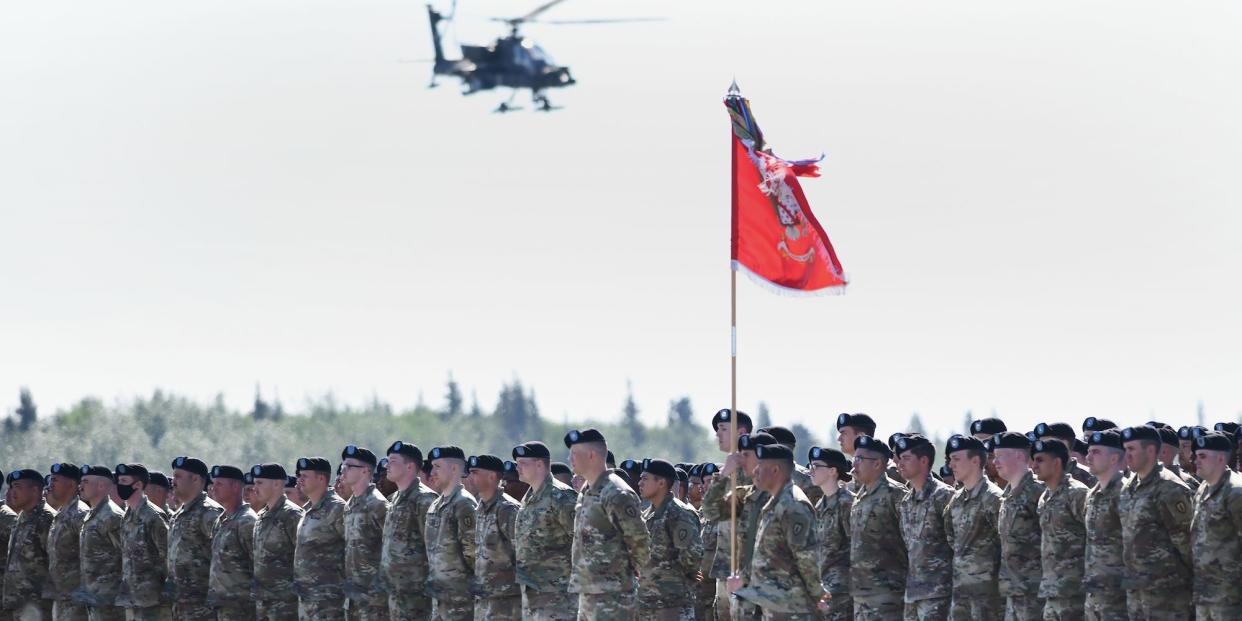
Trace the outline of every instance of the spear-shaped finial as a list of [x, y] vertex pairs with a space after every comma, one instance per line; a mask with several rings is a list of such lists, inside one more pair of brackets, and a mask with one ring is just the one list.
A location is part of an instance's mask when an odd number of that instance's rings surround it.
[[727, 92], [727, 96], [732, 97], [740, 97], [741, 95], [740, 89], [736, 81], [736, 78], [734, 78]]

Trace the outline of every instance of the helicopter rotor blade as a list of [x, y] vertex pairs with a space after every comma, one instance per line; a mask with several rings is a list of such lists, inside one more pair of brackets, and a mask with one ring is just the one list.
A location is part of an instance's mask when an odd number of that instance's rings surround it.
[[532, 20], [539, 15], [559, 4], [566, 0], [550, 0], [523, 16], [516, 19], [523, 22]]
[[653, 22], [666, 21], [666, 18], [652, 17], [638, 17], [634, 18], [585, 19], [559, 20], [532, 20], [527, 23], [553, 25], [572, 25], [595, 24], [623, 23], [644, 22]]

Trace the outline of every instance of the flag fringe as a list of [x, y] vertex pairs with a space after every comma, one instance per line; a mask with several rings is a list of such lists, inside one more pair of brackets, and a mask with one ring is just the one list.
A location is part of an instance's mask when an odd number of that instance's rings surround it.
[[819, 297], [844, 294], [848, 285], [848, 277], [846, 284], [813, 290], [804, 290], [791, 288], [776, 284], [752, 271], [736, 260], [731, 260], [731, 266], [734, 271], [741, 272], [758, 285], [776, 294], [791, 297]]

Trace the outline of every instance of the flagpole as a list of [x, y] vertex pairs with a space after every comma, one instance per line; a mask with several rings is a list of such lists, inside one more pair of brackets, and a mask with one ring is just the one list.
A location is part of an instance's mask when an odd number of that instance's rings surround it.
[[[731, 238], [730, 261], [731, 357], [731, 382], [730, 429], [731, 455], [738, 452], [737, 434], [737, 338], [737, 271], [733, 261], [736, 257], [738, 184], [737, 175], [737, 152], [733, 145], [734, 135], [731, 127], [730, 134], [731, 171]], [[738, 478], [736, 468], [730, 475], [730, 575], [738, 575], [737, 500], [736, 493]], [[734, 79], [729, 91], [730, 96], [741, 95]]]

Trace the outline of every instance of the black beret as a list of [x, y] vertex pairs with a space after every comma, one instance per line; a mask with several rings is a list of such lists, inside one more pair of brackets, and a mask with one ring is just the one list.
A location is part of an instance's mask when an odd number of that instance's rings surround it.
[[612, 451], [608, 450], [606, 453], [605, 464], [610, 468], [615, 468], [616, 462], [615, 457]]
[[514, 447], [512, 451], [512, 458], [532, 458], [551, 459], [550, 451], [546, 444], [539, 441], [530, 441]]
[[853, 444], [855, 450], [868, 450], [882, 454], [885, 458], [890, 459], [893, 457], [893, 453], [886, 444], [875, 439], [868, 435], [860, 435], [854, 439]]
[[1065, 423], [1040, 423], [1035, 427], [1034, 432], [1037, 438], [1050, 437], [1059, 438], [1072, 441], [1077, 435], [1073, 430], [1071, 426]]
[[145, 484], [150, 484], [151, 480], [151, 475], [144, 465], [140, 464], [118, 464], [115, 468], [115, 476], [119, 477], [123, 475], [132, 477]]
[[251, 468], [250, 472], [254, 479], [259, 479], [279, 480], [283, 481], [287, 479], [287, 471], [279, 464], [271, 463], [256, 465]]
[[170, 480], [166, 474], [160, 471], [151, 471], [149, 474], [149, 484], [153, 486], [162, 487], [170, 490], [172, 486]]
[[111, 480], [115, 480], [112, 470], [103, 466], [83, 465], [80, 469], [81, 476], [97, 476], [107, 478]]
[[1073, 452], [1076, 453], [1085, 455], [1087, 451], [1088, 447], [1087, 443], [1081, 439], [1075, 438], [1074, 443]]
[[[921, 434], [910, 434], [897, 440], [894, 452], [898, 456], [905, 452], [921, 446], [933, 447], [931, 441]], [[934, 459], [934, 446], [933, 448], [933, 461]]]
[[755, 450], [756, 446], [775, 444], [777, 443], [776, 439], [769, 434], [765, 433], [757, 433], [753, 434], [741, 434], [738, 438], [738, 450]]
[[1219, 422], [1214, 425], [1214, 430], [1231, 436], [1237, 434], [1240, 428], [1239, 424], [1235, 422]]
[[625, 459], [619, 465], [619, 469], [625, 471], [630, 478], [636, 481], [639, 475], [641, 475], [643, 468], [643, 462], [640, 462], [633, 459]]
[[399, 440], [390, 445], [385, 455], [400, 454], [412, 460], [421, 470], [423, 463], [423, 456], [421, 450], [413, 444]]
[[1205, 427], [1199, 426], [1183, 426], [1178, 429], [1178, 435], [1179, 439], [1192, 440], [1205, 433], [1208, 431]]
[[372, 477], [373, 482], [378, 482], [385, 478], [388, 469], [389, 461], [387, 457], [384, 457], [379, 459]]
[[1017, 432], [1004, 432], [995, 436], [989, 440], [990, 446], [989, 451], [993, 451], [998, 448], [1004, 448], [1028, 450], [1034, 441], [1027, 435]]
[[[295, 488], [297, 484], [297, 477], [291, 475], [286, 478], [285, 485], [285, 489]], [[251, 475], [251, 482], [253, 482], [253, 479]]]
[[1006, 425], [1001, 419], [993, 417], [977, 420], [972, 423], [970, 429], [970, 434], [997, 434], [1002, 433], [1008, 430]]
[[1209, 432], [1200, 436], [1195, 439], [1195, 449], [1231, 453], [1234, 449], [1234, 445], [1231, 437], [1221, 432]]
[[954, 477], [954, 473], [952, 472], [947, 463], [940, 467], [939, 472], [940, 477], [942, 480]]
[[333, 471], [329, 461], [325, 458], [321, 457], [302, 457], [296, 462], [295, 469], [295, 473], [301, 473], [302, 471], [319, 472], [331, 476]]
[[468, 468], [472, 470], [475, 469], [487, 470], [502, 474], [504, 470], [504, 461], [495, 455], [485, 454], [483, 455], [471, 456], [468, 460]]
[[62, 476], [78, 481], [81, 481], [82, 471], [76, 464], [65, 462], [50, 465], [50, 474]]
[[692, 478], [702, 478], [702, 464], [696, 464], [690, 467], [688, 472], [688, 476]]
[[464, 450], [456, 446], [443, 446], [434, 448], [430, 451], [429, 456], [431, 461], [439, 459], [457, 459], [465, 461], [466, 457]]
[[836, 428], [838, 431], [847, 426], [858, 428], [864, 431], [869, 435], [874, 433], [876, 428], [876, 423], [869, 415], [861, 413], [854, 414], [842, 413], [837, 417]]
[[170, 466], [174, 469], [179, 469], [199, 476], [205, 479], [209, 478], [209, 473], [207, 465], [201, 460], [193, 457], [181, 456], [174, 459]]
[[14, 482], [24, 480], [34, 482], [40, 487], [45, 487], [46, 481], [43, 475], [37, 471], [30, 469], [22, 469], [10, 472], [7, 477], [7, 481], [11, 486]]
[[1154, 428], [1160, 429], [1161, 427], [1170, 426], [1165, 423], [1160, 421], [1152, 420], [1148, 420], [1145, 424]]
[[503, 463], [501, 476], [503, 480], [510, 480], [515, 481], [519, 480], [516, 463], [506, 460]]
[[1156, 428], [1160, 436], [1162, 443], [1175, 447], [1179, 446], [1177, 433], [1168, 425], [1164, 425]]
[[807, 462], [820, 462], [838, 469], [841, 478], [846, 481], [850, 480], [849, 472], [852, 470], [852, 464], [849, 458], [840, 450], [829, 448], [813, 447], [808, 451]]
[[243, 474], [243, 485], [255, 485], [255, 480], [253, 475], [249, 470]]
[[[712, 429], [715, 430], [720, 423], [726, 423], [730, 422], [731, 414], [731, 410], [726, 408], [717, 411], [713, 417], [712, 422]], [[746, 413], [739, 411], [736, 418], [737, 426], [740, 428], [744, 427], [749, 430], [753, 429], [753, 424], [751, 418]]]
[[678, 478], [675, 468], [670, 462], [660, 459], [646, 459], [641, 465], [641, 472], [644, 472], [667, 479], [670, 483]]
[[766, 433], [775, 438], [778, 443], [794, 448], [796, 444], [796, 438], [791, 430], [781, 426], [771, 426], [757, 430], [761, 433]]
[[237, 467], [229, 465], [214, 465], [211, 471], [211, 477], [214, 479], [222, 479], [226, 478], [244, 482], [244, 473]]
[[568, 448], [581, 443], [607, 443], [602, 433], [593, 428], [582, 430], [575, 429], [568, 432], [564, 438], [564, 445]]
[[1067, 463], [1070, 457], [1068, 448], [1062, 442], [1038, 440], [1031, 446], [1031, 452], [1032, 456], [1039, 453], [1052, 454], [1061, 459], [1063, 463]]
[[902, 432], [898, 432], [890, 435], [887, 441], [887, 444], [891, 451], [897, 452], [896, 451], [897, 442], [901, 439], [908, 436], [909, 434]]
[[1146, 425], [1127, 427], [1122, 432], [1123, 442], [1145, 440], [1160, 443], [1161, 439], [1158, 432], [1155, 428]]
[[1082, 425], [1082, 431], [1087, 432], [1102, 431], [1108, 429], [1115, 429], [1119, 427], [1111, 420], [1099, 418], [1092, 416], [1086, 418]]
[[[977, 450], [981, 451], [986, 450], [983, 442], [971, 436], [953, 435], [946, 444], [945, 455], [947, 456], [954, 452], [968, 450]], [[1003, 432], [1007, 434], [1013, 432]]]
[[674, 467], [677, 474], [678, 481], [684, 485], [688, 484], [689, 480], [689, 474], [684, 468]]
[[1102, 446], [1120, 450], [1124, 448], [1122, 438], [1120, 431], [1115, 428], [1093, 432], [1087, 439], [1088, 446]]
[[758, 445], [756, 448], [756, 458], [759, 460], [777, 460], [786, 461], [792, 464], [794, 460], [794, 455], [791, 448], [782, 444], [769, 444], [765, 445]]
[[562, 462], [553, 462], [550, 466], [550, 470], [553, 475], [566, 474], [573, 476], [572, 470], [569, 465]]
[[377, 466], [378, 460], [376, 455], [369, 449], [350, 444], [344, 448], [341, 455], [341, 459], [352, 458], [366, 463], [373, 467]]
[[702, 465], [701, 472], [703, 477], [712, 476], [720, 472], [720, 466], [711, 462], [707, 462]]

